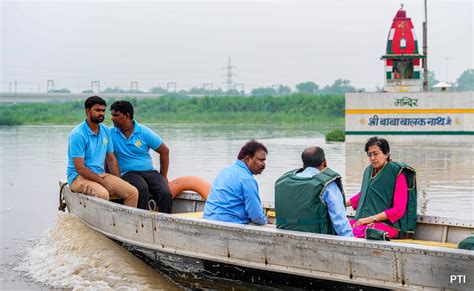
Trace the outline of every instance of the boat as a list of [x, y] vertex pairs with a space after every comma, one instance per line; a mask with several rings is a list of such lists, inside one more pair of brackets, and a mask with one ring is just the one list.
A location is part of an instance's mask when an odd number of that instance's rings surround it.
[[[191, 259], [197, 262], [210, 262], [271, 274], [276, 278], [283, 276], [294, 276], [298, 278], [333, 281], [362, 286], [392, 289], [474, 290], [474, 251], [455, 248], [460, 241], [474, 232], [474, 221], [419, 215], [415, 236], [408, 240], [379, 241], [277, 229], [274, 224], [263, 226], [249, 224], [244, 225], [206, 220], [201, 217], [205, 200], [196, 193], [186, 191], [175, 197], [172, 214], [168, 214], [132, 208], [115, 202], [72, 192], [65, 182], [60, 182], [60, 209], [67, 207], [69, 213], [93, 229], [114, 240], [134, 248], [153, 260], [160, 260], [169, 256], [175, 256]], [[270, 216], [273, 212], [273, 205], [264, 203], [264, 209]]]

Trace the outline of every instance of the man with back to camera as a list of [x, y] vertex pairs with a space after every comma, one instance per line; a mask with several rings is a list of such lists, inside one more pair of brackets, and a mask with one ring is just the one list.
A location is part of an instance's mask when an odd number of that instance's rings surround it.
[[305, 149], [302, 154], [303, 168], [295, 171], [291, 171], [285, 174], [276, 181], [275, 186], [275, 207], [277, 228], [282, 229], [294, 230], [326, 234], [336, 234], [340, 236], [353, 237], [352, 229], [347, 218], [346, 213], [345, 198], [340, 175], [328, 167], [323, 149], [319, 147], [313, 146]]
[[[133, 207], [137, 206], [138, 193], [137, 189], [120, 178], [120, 173], [115, 155], [113, 146], [108, 128], [102, 124], [105, 117], [106, 104], [105, 100], [98, 96], [92, 96], [86, 99], [85, 104], [86, 119], [72, 130], [68, 140], [68, 162], [67, 171], [68, 183], [72, 192], [79, 192], [102, 198], [108, 200], [111, 195], [116, 194], [124, 199], [124, 204]], [[112, 174], [104, 173], [104, 167], [105, 159]]]
[[[116, 155], [123, 179], [136, 187], [139, 193], [138, 204], [138, 208], [145, 209], [149, 209], [148, 205], [150, 193], [157, 204], [159, 212], [171, 213], [172, 207], [172, 196], [168, 185], [169, 149], [159, 136], [147, 127], [138, 123], [134, 118], [134, 109], [131, 103], [127, 101], [116, 101], [110, 106], [112, 119], [114, 127], [110, 129], [111, 137], [115, 150]], [[160, 171], [155, 170], [153, 166], [152, 158], [149, 152], [150, 148], [155, 151], [160, 155]]]
[[261, 174], [265, 168], [266, 155], [268, 152], [264, 145], [252, 139], [242, 147], [234, 164], [223, 169], [217, 176], [213, 182], [209, 196], [205, 204], [204, 217], [206, 219], [244, 224], [253, 223], [262, 225], [268, 223], [267, 218], [264, 213], [259, 195], [258, 185], [253, 175]]

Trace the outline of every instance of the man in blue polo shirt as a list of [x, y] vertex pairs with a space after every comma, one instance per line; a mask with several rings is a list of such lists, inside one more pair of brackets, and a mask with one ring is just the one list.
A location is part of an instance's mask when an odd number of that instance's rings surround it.
[[[137, 206], [138, 193], [137, 189], [120, 178], [120, 173], [114, 153], [114, 149], [111, 140], [109, 131], [107, 127], [101, 124], [103, 122], [105, 115], [106, 104], [105, 100], [98, 96], [91, 96], [85, 102], [86, 119], [72, 130], [68, 142], [68, 162], [67, 171], [68, 183], [72, 192], [79, 192], [99, 197], [108, 200], [110, 195], [116, 194], [124, 199], [124, 204], [133, 207]], [[104, 165], [106, 158], [111, 174], [104, 173]]]
[[[111, 116], [114, 126], [110, 131], [116, 155], [121, 172], [122, 178], [127, 181], [138, 189], [139, 195], [138, 208], [145, 209], [149, 209], [148, 203], [150, 198], [156, 201], [159, 212], [171, 213], [172, 207], [172, 196], [168, 184], [169, 150], [160, 137], [147, 127], [138, 123], [134, 118], [134, 110], [132, 104], [127, 101], [116, 101], [111, 106]], [[160, 156], [160, 171], [155, 170], [149, 150], [155, 150]]]
[[264, 145], [252, 139], [242, 147], [234, 164], [222, 170], [215, 179], [212, 184], [211, 191], [205, 204], [204, 214], [204, 218], [212, 220], [246, 224], [251, 222], [262, 225], [268, 223], [266, 215], [264, 213], [259, 195], [258, 185], [253, 175], [261, 174], [265, 168], [266, 155], [268, 151]]

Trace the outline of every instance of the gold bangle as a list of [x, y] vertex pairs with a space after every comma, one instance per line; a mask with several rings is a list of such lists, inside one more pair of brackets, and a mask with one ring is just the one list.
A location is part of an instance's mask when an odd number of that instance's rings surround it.
[[373, 222], [377, 222], [376, 216], [375, 216], [370, 217], [372, 218]]

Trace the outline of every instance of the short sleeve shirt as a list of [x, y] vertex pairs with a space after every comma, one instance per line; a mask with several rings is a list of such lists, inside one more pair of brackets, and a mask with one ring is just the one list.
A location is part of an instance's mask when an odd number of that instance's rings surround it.
[[97, 174], [101, 174], [104, 173], [104, 164], [107, 153], [114, 151], [113, 145], [111, 141], [109, 130], [105, 125], [99, 123], [99, 129], [98, 134], [95, 134], [88, 125], [86, 119], [84, 122], [75, 127], [70, 133], [68, 141], [68, 157], [67, 176], [69, 185], [71, 185], [75, 178], [79, 175], [75, 169], [73, 159], [76, 158], [84, 158], [84, 164], [88, 169]]
[[238, 223], [243, 224], [251, 222], [259, 224], [267, 224], [267, 219], [264, 213], [259, 195], [258, 184], [253, 175], [244, 162], [237, 160], [234, 164], [222, 170], [215, 179], [211, 187], [211, 191], [205, 204], [204, 213], [204, 218], [212, 220]]
[[131, 171], [149, 171], [154, 170], [152, 158], [149, 152], [150, 149], [155, 150], [162, 145], [162, 138], [147, 127], [138, 123], [135, 119], [134, 122], [134, 129], [128, 140], [118, 127], [114, 127], [110, 128], [111, 137], [114, 147], [115, 153], [120, 169], [122, 175]]

